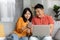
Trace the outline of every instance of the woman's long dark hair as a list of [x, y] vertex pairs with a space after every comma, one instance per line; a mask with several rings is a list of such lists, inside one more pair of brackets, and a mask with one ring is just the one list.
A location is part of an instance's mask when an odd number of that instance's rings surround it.
[[31, 15], [29, 19], [27, 19], [31, 22], [33, 16], [31, 11], [30, 8], [25, 8], [23, 11], [21, 18], [22, 17], [25, 23], [27, 20], [24, 15], [25, 15], [27, 11], [29, 11]]

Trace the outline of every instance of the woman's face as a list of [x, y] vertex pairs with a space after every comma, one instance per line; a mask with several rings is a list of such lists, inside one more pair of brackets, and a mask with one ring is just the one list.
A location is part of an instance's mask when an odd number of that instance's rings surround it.
[[24, 16], [26, 16], [24, 17], [28, 20], [30, 18], [31, 14], [29, 11], [27, 11]]

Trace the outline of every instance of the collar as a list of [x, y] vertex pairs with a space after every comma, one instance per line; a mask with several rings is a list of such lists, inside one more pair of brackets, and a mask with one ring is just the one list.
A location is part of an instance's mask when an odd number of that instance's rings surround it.
[[47, 15], [43, 15], [42, 17], [35, 16], [38, 18], [43, 18]]

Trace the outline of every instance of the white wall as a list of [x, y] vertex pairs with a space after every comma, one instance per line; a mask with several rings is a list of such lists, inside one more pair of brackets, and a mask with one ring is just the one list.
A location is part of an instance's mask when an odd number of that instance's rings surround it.
[[42, 0], [30, 0], [31, 2], [31, 6], [34, 6], [39, 3], [42, 4]]
[[42, 0], [23, 0], [23, 8], [29, 7], [30, 8], [34, 7], [37, 3], [38, 3], [42, 4]]
[[23, 0], [23, 9], [27, 7], [30, 7], [31, 9], [30, 5], [31, 7], [30, 2], [30, 0]]
[[23, 9], [23, 0], [15, 0], [16, 4], [15, 2], [15, 17], [14, 21], [16, 22], [19, 17], [21, 16]]

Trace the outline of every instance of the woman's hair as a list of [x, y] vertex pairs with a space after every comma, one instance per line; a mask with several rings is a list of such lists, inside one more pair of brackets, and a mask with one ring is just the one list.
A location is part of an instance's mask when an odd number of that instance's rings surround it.
[[29, 19], [27, 19], [31, 22], [33, 16], [31, 11], [30, 8], [25, 8], [23, 11], [21, 18], [22, 17], [25, 23], [27, 20], [24, 15], [25, 15], [27, 11], [29, 11], [31, 15]]

